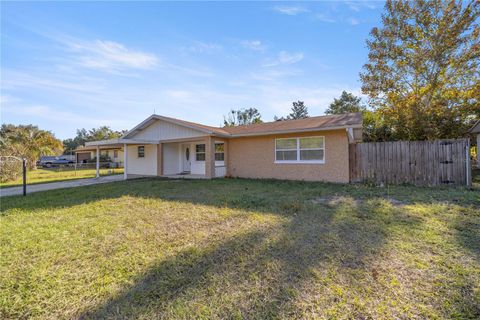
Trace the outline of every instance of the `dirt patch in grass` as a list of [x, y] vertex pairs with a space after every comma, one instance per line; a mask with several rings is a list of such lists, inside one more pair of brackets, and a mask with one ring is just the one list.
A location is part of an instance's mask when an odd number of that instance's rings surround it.
[[[318, 204], [325, 205], [333, 207], [337, 206], [342, 203], [346, 201], [351, 202], [356, 205], [360, 205], [364, 204], [366, 200], [364, 199], [350, 199], [346, 197], [342, 196], [333, 196], [331, 197], [319, 197], [309, 200], [314, 204]], [[390, 197], [391, 198], [388, 198], [384, 199], [384, 201], [394, 207], [402, 207], [406, 205], [407, 204], [403, 201], [398, 200]]]

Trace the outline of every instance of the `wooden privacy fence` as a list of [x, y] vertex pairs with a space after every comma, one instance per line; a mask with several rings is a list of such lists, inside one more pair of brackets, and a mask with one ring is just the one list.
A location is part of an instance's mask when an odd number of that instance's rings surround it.
[[411, 141], [379, 142], [351, 144], [349, 148], [350, 178], [351, 182], [374, 182], [378, 184], [413, 184], [419, 186], [454, 185], [471, 186], [471, 171], [469, 153], [469, 139], [459, 139], [457, 140]]

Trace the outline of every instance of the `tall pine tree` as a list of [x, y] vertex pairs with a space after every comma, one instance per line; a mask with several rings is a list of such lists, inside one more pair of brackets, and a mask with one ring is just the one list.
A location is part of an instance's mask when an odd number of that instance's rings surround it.
[[330, 104], [329, 108], [324, 112], [327, 114], [340, 114], [358, 112], [362, 112], [366, 110], [365, 106], [361, 102], [361, 98], [354, 95], [345, 91], [343, 91], [341, 95], [338, 99], [334, 97], [334, 101]]
[[291, 113], [285, 118], [284, 116], [280, 118], [276, 116], [274, 116], [274, 120], [277, 121], [291, 120], [307, 118], [309, 117], [308, 110], [309, 109], [305, 106], [303, 101], [298, 101], [292, 103]]

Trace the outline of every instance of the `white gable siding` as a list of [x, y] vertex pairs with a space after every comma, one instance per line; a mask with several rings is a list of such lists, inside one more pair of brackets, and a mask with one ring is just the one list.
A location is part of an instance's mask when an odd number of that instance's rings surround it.
[[136, 139], [162, 140], [177, 139], [197, 137], [205, 136], [206, 134], [200, 131], [192, 129], [182, 126], [164, 121], [158, 120], [146, 128], [132, 136], [131, 138]]

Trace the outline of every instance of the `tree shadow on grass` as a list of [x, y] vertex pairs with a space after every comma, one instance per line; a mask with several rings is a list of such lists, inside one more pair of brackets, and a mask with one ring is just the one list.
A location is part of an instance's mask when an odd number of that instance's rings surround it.
[[[351, 198], [345, 198], [333, 204], [315, 205], [285, 201], [280, 201], [277, 213], [287, 218], [283, 225], [237, 235], [202, 249], [190, 248], [151, 267], [149, 271], [138, 278], [133, 286], [126, 288], [116, 296], [94, 309], [86, 311], [79, 317], [83, 319], [124, 318], [234, 318], [273, 319], [285, 317], [303, 317], [297, 304], [305, 285], [313, 281], [314, 270], [333, 263], [339, 270], [348, 269], [367, 270], [388, 239], [388, 223], [373, 224], [371, 220], [376, 213], [373, 207], [361, 207]], [[412, 217], [392, 217], [391, 221], [402, 221], [407, 229], [420, 221]], [[253, 204], [247, 203], [246, 208]]]
[[460, 244], [466, 249], [475, 257], [477, 261], [480, 261], [480, 207], [470, 210], [465, 212], [461, 211], [453, 218], [453, 222], [451, 224], [452, 229], [455, 231], [455, 236], [459, 244]]
[[5, 214], [8, 209], [40, 210], [72, 207], [98, 201], [119, 198], [123, 196], [142, 197], [148, 197], [169, 200], [176, 200], [194, 203], [219, 206], [238, 206], [244, 209], [258, 209], [262, 206], [270, 206], [275, 203], [269, 197], [274, 196], [291, 200], [301, 201], [323, 196], [330, 197], [334, 195], [366, 199], [375, 198], [387, 198], [392, 196], [405, 203], [429, 203], [437, 201], [461, 201], [465, 204], [480, 205], [480, 196], [474, 191], [469, 192], [462, 189], [430, 188], [421, 188], [400, 186], [396, 187], [380, 188], [358, 185], [295, 181], [242, 179], [188, 180], [176, 180], [160, 178], [143, 178], [131, 180], [79, 187], [53, 190], [28, 194], [27, 197], [20, 196], [2, 197], [0, 205], [0, 215]]
[[[80, 318], [191, 318], [197, 316], [207, 318], [257, 318], [302, 317], [298, 302], [308, 283], [318, 276], [317, 271], [331, 266], [345, 273], [358, 271], [367, 274], [389, 240], [391, 229], [396, 228], [406, 233], [423, 222], [420, 218], [408, 215], [404, 210], [390, 209], [383, 213], [375, 201], [384, 196], [384, 190], [366, 188], [358, 190], [353, 186], [330, 184], [274, 181], [230, 180], [200, 181], [180, 181], [145, 179], [81, 188], [58, 190], [32, 195], [24, 201], [9, 199], [4, 207], [28, 210], [45, 210], [61, 208], [72, 208], [77, 205], [121, 197], [144, 198], [205, 205], [221, 208], [241, 209], [248, 213], [279, 214], [288, 221], [280, 227], [270, 230], [258, 230], [228, 238], [223, 242], [213, 243], [204, 248], [191, 248], [165, 260], [160, 261], [147, 272], [136, 279], [135, 283], [93, 310], [86, 310]], [[365, 317], [360, 311], [352, 311], [351, 317]], [[475, 310], [475, 304], [467, 301], [466, 310]], [[314, 204], [311, 199], [326, 198], [323, 202]], [[408, 197], [412, 190], [399, 188]], [[431, 201], [431, 191], [425, 198], [425, 202]], [[467, 242], [465, 246], [473, 248], [474, 243]], [[334, 194], [337, 199], [333, 202], [329, 200]], [[337, 303], [332, 295], [331, 304]]]
[[249, 233], [235, 236], [217, 245], [201, 249], [197, 248], [190, 248], [155, 265], [137, 279], [136, 283], [94, 310], [88, 311], [79, 317], [80, 319], [127, 318], [136, 318], [147, 315], [159, 317], [166, 316], [170, 305], [178, 298], [185, 294], [188, 290], [192, 290], [208, 286], [209, 275], [215, 273], [222, 273], [226, 265], [237, 262], [237, 257], [246, 254], [254, 248], [256, 243], [263, 240], [268, 231], [256, 231]]

